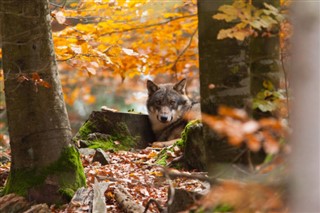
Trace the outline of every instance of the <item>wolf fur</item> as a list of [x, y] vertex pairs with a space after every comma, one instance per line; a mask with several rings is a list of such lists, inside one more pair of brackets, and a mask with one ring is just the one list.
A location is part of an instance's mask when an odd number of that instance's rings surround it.
[[157, 141], [168, 141], [179, 138], [181, 137], [181, 133], [189, 120], [194, 119], [200, 118], [200, 104], [194, 102], [187, 96], [185, 88], [186, 86], [186, 79], [183, 79], [177, 83], [156, 84], [150, 80], [147, 81], [148, 96], [147, 103], [147, 107], [150, 121], [151, 121], [153, 131], [155, 134]]

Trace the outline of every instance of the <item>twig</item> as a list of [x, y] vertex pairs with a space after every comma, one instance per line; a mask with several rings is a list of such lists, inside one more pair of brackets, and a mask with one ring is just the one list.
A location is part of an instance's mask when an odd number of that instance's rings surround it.
[[167, 204], [168, 206], [172, 205], [174, 198], [175, 190], [171, 179], [169, 173], [167, 169], [165, 169], [164, 168], [163, 173], [165, 177], [168, 181], [169, 185], [169, 193], [170, 191], [169, 195], [170, 195], [167, 201]]
[[[288, 80], [287, 73], [285, 68], [284, 61], [283, 53], [280, 53], [280, 57], [282, 68], [284, 74], [285, 84], [286, 98], [286, 102], [287, 108], [289, 111], [289, 97], [288, 84]], [[289, 112], [288, 114], [288, 119], [289, 117]]]
[[132, 196], [122, 185], [118, 184], [115, 189], [114, 192], [115, 194], [115, 198], [119, 204], [121, 208], [124, 212], [131, 212], [140, 213], [144, 212], [144, 208], [145, 209], [142, 205], [135, 203], [132, 197]]
[[176, 66], [181, 57], [182, 57], [190, 46], [192, 42], [194, 36], [198, 30], [198, 28], [196, 28], [194, 32], [192, 34], [187, 45], [185, 47], [179, 54], [178, 56], [174, 62], [172, 66], [172, 70], [176, 73], [176, 78], [177, 76], [177, 70]]
[[201, 174], [191, 174], [179, 172], [173, 172], [168, 170], [167, 168], [163, 167], [162, 166], [162, 171], [163, 173], [168, 175], [170, 179], [182, 178], [193, 179], [197, 179], [201, 181], [205, 181], [210, 183], [211, 184], [217, 182], [216, 178], [211, 178], [205, 175]]
[[64, 8], [66, 4], [66, 0], [64, 0], [62, 4], [57, 4], [50, 1], [49, 0], [49, 4], [54, 6], [56, 8], [52, 9], [55, 10], [57, 8]]

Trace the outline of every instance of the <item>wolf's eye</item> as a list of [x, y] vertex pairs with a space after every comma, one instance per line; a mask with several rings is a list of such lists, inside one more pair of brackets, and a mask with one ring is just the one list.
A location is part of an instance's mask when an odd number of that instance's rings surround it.
[[174, 101], [170, 101], [170, 105], [175, 105], [177, 103]]

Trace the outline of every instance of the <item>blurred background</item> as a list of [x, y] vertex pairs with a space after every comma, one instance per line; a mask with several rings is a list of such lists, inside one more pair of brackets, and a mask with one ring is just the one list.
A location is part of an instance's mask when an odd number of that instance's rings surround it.
[[[188, 77], [188, 93], [193, 98], [199, 99], [198, 63], [197, 16], [196, 1], [189, 0], [159, 1], [122, 1], [110, 0], [106, 1], [90, 0], [50, 0], [52, 15], [52, 24], [53, 38], [61, 81], [72, 130], [74, 135], [93, 110], [100, 110], [101, 106], [106, 106], [123, 112], [132, 111], [146, 113], [145, 101], [147, 97], [146, 80], [151, 79], [158, 83], [174, 82], [184, 77]], [[7, 142], [7, 133], [3, 84], [5, 78], [1, 71], [0, 100], [0, 135]]]

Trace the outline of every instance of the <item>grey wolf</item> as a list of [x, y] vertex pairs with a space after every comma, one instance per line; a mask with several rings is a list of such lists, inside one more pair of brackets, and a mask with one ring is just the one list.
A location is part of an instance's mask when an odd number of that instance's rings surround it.
[[174, 84], [173, 83], [161, 84], [157, 84], [150, 80], [147, 81], [148, 96], [147, 103], [147, 108], [153, 131], [156, 137], [157, 141], [169, 141], [175, 139], [180, 138], [181, 133], [189, 120], [200, 118], [200, 104], [193, 101], [187, 96], [186, 91], [186, 80], [185, 78], [180, 81]]

